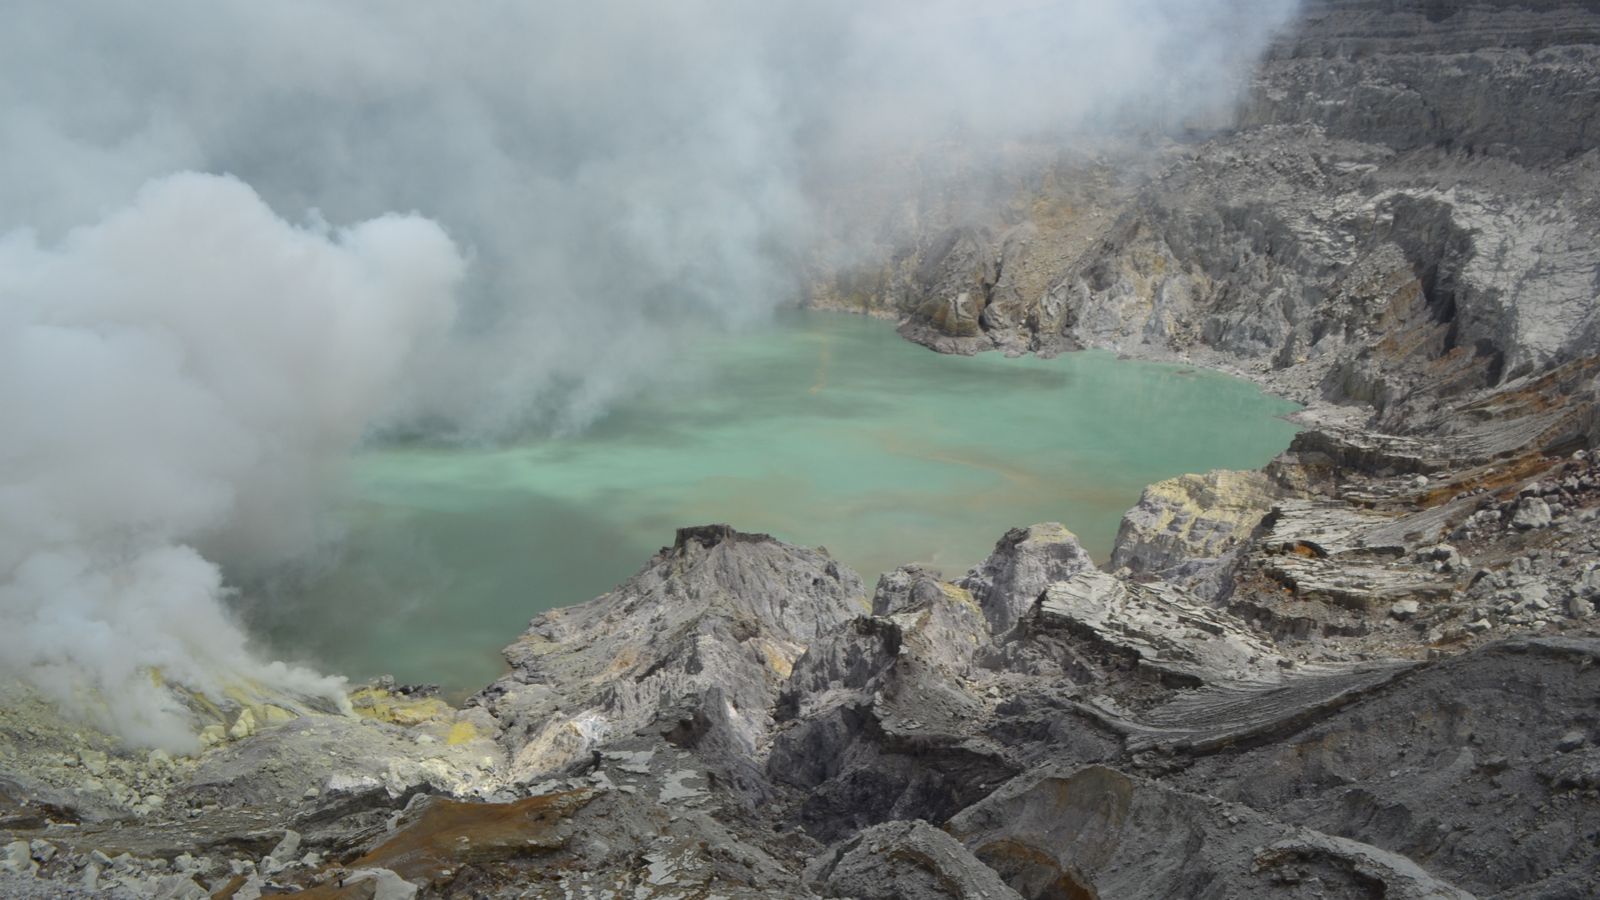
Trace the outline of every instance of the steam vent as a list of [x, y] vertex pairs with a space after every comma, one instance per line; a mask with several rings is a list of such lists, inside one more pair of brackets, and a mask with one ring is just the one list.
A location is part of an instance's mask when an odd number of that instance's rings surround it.
[[537, 4], [17, 1], [0, 41], [0, 898], [495, 898], [1033, 900], [1565, 900], [1600, 896], [1600, 0], [934, 0]]

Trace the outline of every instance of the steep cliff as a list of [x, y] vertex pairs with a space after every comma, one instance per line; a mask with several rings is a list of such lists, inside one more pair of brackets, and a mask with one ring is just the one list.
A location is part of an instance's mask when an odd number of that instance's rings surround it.
[[[1239, 365], [1300, 398], [1371, 404], [1391, 427], [1439, 399], [1505, 383], [1589, 355], [1600, 340], [1600, 130], [1600, 8], [1591, 3], [1410, 3], [1314, 0], [1261, 66], [1236, 131], [1204, 141], [1092, 144], [1047, 158], [1021, 151], [1004, 158], [996, 202], [973, 214], [948, 204], [900, 222], [889, 258], [925, 276], [899, 279], [890, 290], [850, 268], [815, 291], [816, 304], [837, 307], [840, 281], [850, 281], [858, 306], [900, 318], [906, 335], [943, 351], [1055, 351], [1089, 344], [1144, 355], [1184, 354]], [[942, 197], [935, 173], [919, 196]]]

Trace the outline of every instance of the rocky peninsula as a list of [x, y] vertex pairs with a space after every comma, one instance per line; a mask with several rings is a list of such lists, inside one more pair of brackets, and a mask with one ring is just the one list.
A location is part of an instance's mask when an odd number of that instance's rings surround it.
[[869, 586], [826, 553], [718, 524], [684, 528], [630, 580], [595, 600], [541, 615], [506, 648], [507, 673], [457, 708], [423, 687], [378, 682], [352, 693], [350, 711], [242, 694], [234, 706], [198, 708], [206, 748], [190, 756], [130, 751], [11, 685], [0, 718], [0, 895], [13, 897], [308, 898], [508, 897], [769, 898], [1572, 898], [1600, 896], [1600, 57], [1600, 2], [1311, 0], [1259, 67], [1237, 127], [1137, 149], [1016, 149], [980, 192], [940, 169], [889, 210], [864, 257], [814, 268], [810, 303], [897, 319], [905, 336], [943, 352], [1063, 352], [1087, 346], [1229, 370], [1307, 404], [1295, 443], [1262, 471], [1197, 473], [1150, 486], [1124, 520], [1111, 560], [1098, 568], [1065, 525], [1044, 522], [997, 535], [993, 555], [966, 574], [902, 567]]

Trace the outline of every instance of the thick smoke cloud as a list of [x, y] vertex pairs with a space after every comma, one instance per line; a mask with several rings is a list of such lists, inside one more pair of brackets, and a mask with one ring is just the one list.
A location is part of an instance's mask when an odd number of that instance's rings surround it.
[[374, 428], [481, 438], [582, 427], [662, 365], [669, 347], [701, 330], [747, 326], [794, 297], [798, 264], [816, 238], [815, 188], [851, 178], [883, 156], [953, 140], [976, 150], [1106, 128], [1158, 129], [1224, 120], [1250, 62], [1292, 11], [1293, 0], [740, 2], [444, 3], [435, 0], [52, 2], [10, 4], [0, 53], [0, 416], [0, 609], [21, 625], [0, 638], [2, 662], [67, 696], [103, 695], [106, 722], [142, 742], [171, 741], [181, 713], [136, 673], [149, 669], [203, 692], [238, 674], [319, 690], [309, 675], [250, 664], [214, 564], [285, 559], [316, 540], [316, 499], [342, 455]]

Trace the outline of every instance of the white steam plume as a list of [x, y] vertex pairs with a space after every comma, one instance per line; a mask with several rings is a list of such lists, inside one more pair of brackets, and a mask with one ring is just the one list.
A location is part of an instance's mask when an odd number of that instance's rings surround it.
[[0, 606], [8, 624], [0, 633], [0, 662], [135, 742], [181, 748], [192, 741], [192, 725], [151, 675], [220, 699], [223, 688], [250, 678], [277, 689], [317, 695], [335, 694], [339, 685], [298, 670], [252, 663], [241, 632], [224, 611], [220, 571], [193, 547], [216, 547], [228, 556], [293, 556], [313, 536], [318, 491], [388, 396], [418, 338], [447, 327], [463, 260], [438, 225], [415, 217], [386, 217], [333, 233], [324, 226], [297, 228], [278, 218], [245, 184], [215, 176], [177, 175], [149, 184], [129, 207], [44, 247], [23, 231], [0, 240], [0, 533]]
[[313, 206], [337, 222], [413, 208], [443, 223], [474, 255], [469, 305], [453, 338], [409, 381], [411, 409], [431, 427], [490, 437], [534, 425], [580, 427], [665, 358], [661, 348], [687, 333], [755, 320], [793, 295], [792, 260], [807, 248], [812, 224], [805, 185], [848, 178], [854, 166], [956, 136], [967, 150], [1108, 125], [1147, 128], [1224, 119], [1243, 75], [1295, 0], [818, 0], [547, 3], [327, 0], [36, 1], [10, 4], [0, 39], [0, 224], [52, 231], [92, 219], [148, 179], [181, 169], [232, 173], [250, 184], [279, 212], [295, 218]]
[[[24, 0], [8, 4], [0, 55], [0, 417], [0, 611], [21, 624], [0, 638], [0, 663], [68, 694], [110, 693], [109, 723], [144, 742], [171, 740], [178, 714], [134, 674], [153, 668], [201, 691], [215, 688], [228, 661], [247, 660], [213, 563], [271, 563], [313, 542], [317, 493], [342, 455], [373, 426], [473, 437], [582, 426], [647, 377], [674, 342], [701, 330], [748, 324], [793, 297], [796, 269], [814, 238], [813, 189], [849, 182], [881, 157], [955, 139], [974, 149], [1111, 127], [1147, 130], [1223, 119], [1251, 62], [1293, 10], [1295, 0], [883, 0], [730, 0], [442, 3], [437, 0], [148, 0]], [[288, 225], [314, 209], [351, 230]], [[230, 173], [236, 180], [169, 175], [183, 171]]]

